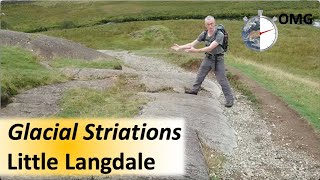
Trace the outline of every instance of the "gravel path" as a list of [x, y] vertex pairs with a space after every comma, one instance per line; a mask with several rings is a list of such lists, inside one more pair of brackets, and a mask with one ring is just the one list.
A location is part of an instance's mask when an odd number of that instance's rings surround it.
[[227, 160], [224, 166], [224, 170], [222, 176], [227, 179], [311, 179], [317, 180], [320, 179], [320, 162], [306, 153], [298, 152], [286, 146], [279, 146], [272, 141], [272, 130], [268, 127], [266, 122], [260, 115], [257, 110], [245, 97], [238, 93], [237, 94], [237, 104], [232, 108], [224, 110], [224, 113], [231, 123], [237, 134], [237, 141], [238, 147], [234, 149], [234, 153], [230, 156], [226, 156]]

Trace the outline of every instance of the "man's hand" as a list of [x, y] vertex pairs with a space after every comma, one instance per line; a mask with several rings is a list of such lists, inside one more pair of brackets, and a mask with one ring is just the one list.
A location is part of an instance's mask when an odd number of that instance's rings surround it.
[[173, 44], [175, 45], [170, 48], [174, 50], [176, 51], [179, 51], [181, 49], [179, 45], [177, 44]]
[[188, 48], [190, 49], [185, 49], [185, 52], [189, 52], [192, 53], [197, 52], [195, 48], [193, 47]]

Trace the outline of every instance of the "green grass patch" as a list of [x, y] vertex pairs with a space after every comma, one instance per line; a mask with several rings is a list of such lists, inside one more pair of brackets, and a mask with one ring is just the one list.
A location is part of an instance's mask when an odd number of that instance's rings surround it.
[[123, 118], [129, 118], [133, 117], [137, 115], [139, 111], [141, 106], [147, 102], [147, 100], [141, 97], [137, 96], [137, 92], [145, 91], [144, 85], [138, 84], [137, 81], [137, 77], [133, 76], [125, 76], [121, 75], [118, 79], [114, 86], [107, 90], [100, 90], [102, 91], [91, 89], [73, 89], [68, 91], [64, 93], [62, 100], [60, 102], [60, 106], [63, 110], [56, 116], [63, 117], [100, 117]]
[[116, 60], [91, 60], [73, 59], [59, 58], [61, 59], [56, 59], [51, 62], [50, 65], [50, 66], [58, 68], [64, 67], [81, 68], [86, 68], [105, 69], [116, 69], [121, 70], [122, 68], [120, 61]]
[[303, 117], [309, 120], [312, 125], [318, 129], [320, 129], [320, 111], [319, 113], [320, 105], [320, 99], [319, 82], [312, 83], [306, 79], [301, 78], [297, 78], [296, 75], [287, 75], [279, 70], [279, 72], [271, 71], [264, 66], [259, 66], [249, 63], [245, 63], [245, 60], [232, 57], [230, 57], [226, 63], [240, 70], [247, 75], [252, 79], [256, 81], [262, 86], [266, 88], [267, 90], [280, 97], [286, 102], [294, 109]]
[[210, 180], [219, 180], [222, 179], [217, 176], [213, 175], [214, 176], [210, 176]]
[[144, 39], [152, 41], [152, 40], [157, 41], [162, 41], [166, 40], [167, 41], [171, 41], [175, 40], [175, 36], [172, 32], [171, 30], [164, 26], [160, 25], [157, 25], [153, 26], [147, 27], [137, 31], [131, 33], [132, 38], [137, 39]]
[[3, 12], [8, 15], [1, 17], [3, 22], [5, 22], [6, 27], [16, 31], [35, 32], [44, 31], [54, 29], [64, 29], [76, 27], [84, 27], [102, 24], [109, 22], [119, 22], [142, 21], [158, 20], [181, 19], [202, 19], [209, 14], [221, 19], [241, 19], [245, 16], [251, 17], [257, 15], [257, 9], [264, 9], [264, 15], [271, 16], [278, 16], [283, 13], [290, 14], [290, 13], [299, 14], [307, 14], [311, 13], [315, 19], [320, 17], [318, 1], [301, 1], [289, 2], [280, 1], [276, 2], [278, 8], [274, 8], [275, 2], [252, 1], [230, 2], [225, 1], [203, 2], [199, 1], [195, 2], [154, 1], [150, 2], [146, 1], [139, 2], [135, 1], [117, 2], [97, 1], [92, 2], [78, 1], [45, 1], [23, 2], [14, 2], [6, 1], [1, 3]]
[[7, 101], [9, 97], [17, 94], [20, 90], [25, 89], [29, 89], [33, 87], [54, 83], [67, 81], [67, 77], [64, 76], [53, 70], [49, 70], [44, 67], [40, 64], [38, 59], [29, 52], [21, 48], [16, 47], [4, 46], [0, 46], [1, 50], [1, 101]]

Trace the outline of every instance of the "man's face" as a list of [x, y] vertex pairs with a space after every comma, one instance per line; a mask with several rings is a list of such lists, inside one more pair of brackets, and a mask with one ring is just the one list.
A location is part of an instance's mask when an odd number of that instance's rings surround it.
[[205, 21], [205, 26], [207, 29], [208, 30], [214, 30], [215, 24], [215, 20], [207, 20], [209, 21]]

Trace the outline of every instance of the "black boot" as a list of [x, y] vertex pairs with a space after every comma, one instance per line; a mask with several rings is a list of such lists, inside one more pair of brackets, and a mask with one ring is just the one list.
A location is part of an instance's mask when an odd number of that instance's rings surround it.
[[186, 89], [185, 92], [186, 94], [190, 94], [197, 95], [198, 92], [188, 89]]
[[233, 106], [234, 103], [233, 100], [230, 100], [226, 102], [225, 107], [229, 108]]

